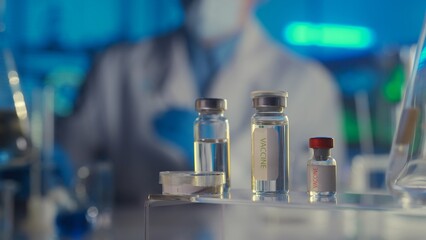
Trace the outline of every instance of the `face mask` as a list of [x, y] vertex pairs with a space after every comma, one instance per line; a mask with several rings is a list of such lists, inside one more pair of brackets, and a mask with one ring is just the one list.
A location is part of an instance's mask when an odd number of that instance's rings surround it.
[[231, 35], [239, 30], [244, 12], [244, 5], [246, 0], [200, 0], [193, 2], [187, 13], [186, 25], [193, 34], [202, 41], [210, 42], [219, 41], [227, 36]]

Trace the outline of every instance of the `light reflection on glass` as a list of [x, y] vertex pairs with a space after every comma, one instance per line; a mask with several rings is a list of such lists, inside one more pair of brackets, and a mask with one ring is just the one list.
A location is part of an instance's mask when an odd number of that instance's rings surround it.
[[21, 127], [26, 134], [27, 132], [29, 123], [27, 121], [28, 114], [24, 96], [21, 89], [20, 84], [20, 80], [16, 68], [12, 53], [8, 49], [4, 49], [3, 52], [7, 73], [8, 80], [13, 94], [13, 99], [16, 113], [20, 121]]

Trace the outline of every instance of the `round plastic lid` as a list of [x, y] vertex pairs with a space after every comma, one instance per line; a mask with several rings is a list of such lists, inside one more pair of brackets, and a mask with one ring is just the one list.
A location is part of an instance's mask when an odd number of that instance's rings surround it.
[[309, 139], [309, 147], [312, 148], [333, 148], [334, 146], [334, 139], [329, 137], [314, 137]]
[[267, 96], [271, 97], [271, 96], [287, 98], [288, 96], [288, 92], [284, 91], [253, 91], [251, 92], [251, 96], [252, 98], [261, 97], [267, 97]]

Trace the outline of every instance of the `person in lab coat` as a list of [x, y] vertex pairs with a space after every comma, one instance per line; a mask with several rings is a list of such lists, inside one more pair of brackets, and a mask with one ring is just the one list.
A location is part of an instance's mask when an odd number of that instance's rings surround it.
[[118, 45], [108, 50], [101, 56], [88, 76], [75, 112], [72, 116], [60, 122], [58, 132], [61, 143], [70, 154], [77, 166], [87, 161], [102, 157], [111, 160], [113, 164], [116, 196], [123, 201], [139, 199], [149, 193], [158, 193], [162, 187], [158, 184], [158, 171], [171, 170], [192, 170], [193, 122], [195, 118], [194, 101], [200, 97], [227, 98], [229, 108], [225, 113], [230, 123], [231, 151], [231, 188], [250, 189], [251, 175], [251, 150], [250, 119], [254, 111], [251, 105], [250, 92], [254, 90], [285, 90], [289, 93], [287, 113], [290, 121], [291, 190], [306, 190], [306, 163], [309, 157], [308, 139], [313, 136], [330, 136], [335, 138], [335, 149], [332, 153], [339, 163], [344, 160], [344, 144], [341, 134], [339, 92], [329, 73], [317, 63], [297, 56], [270, 38], [252, 13], [254, 1], [250, 0], [202, 0], [198, 1], [183, 1], [186, 11], [186, 20], [182, 27], [176, 31], [131, 45]]

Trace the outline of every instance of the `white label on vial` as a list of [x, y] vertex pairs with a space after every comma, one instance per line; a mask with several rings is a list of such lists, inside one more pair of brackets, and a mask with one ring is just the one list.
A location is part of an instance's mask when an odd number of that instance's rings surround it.
[[335, 192], [336, 190], [336, 166], [334, 165], [308, 165], [308, 170], [307, 168], [308, 174], [308, 191], [323, 192]]
[[272, 128], [256, 128], [253, 133], [253, 175], [256, 180], [276, 180], [278, 177], [279, 155], [278, 137], [278, 133]]

